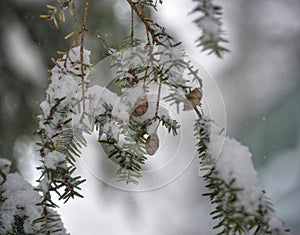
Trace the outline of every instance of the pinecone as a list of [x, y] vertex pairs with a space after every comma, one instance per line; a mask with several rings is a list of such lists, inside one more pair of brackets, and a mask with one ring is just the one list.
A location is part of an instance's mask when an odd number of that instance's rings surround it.
[[200, 102], [202, 98], [202, 90], [200, 88], [197, 88], [193, 89], [190, 93], [186, 95], [187, 101], [184, 105], [184, 110], [183, 108], [184, 112], [186, 110], [191, 110], [195, 108]]
[[141, 116], [145, 114], [147, 112], [148, 108], [148, 100], [146, 96], [145, 97], [138, 99], [138, 101], [136, 102], [134, 111], [137, 116]]
[[145, 145], [146, 153], [150, 155], [154, 155], [158, 149], [159, 147], [159, 138], [157, 134], [150, 134], [146, 141], [146, 147]]

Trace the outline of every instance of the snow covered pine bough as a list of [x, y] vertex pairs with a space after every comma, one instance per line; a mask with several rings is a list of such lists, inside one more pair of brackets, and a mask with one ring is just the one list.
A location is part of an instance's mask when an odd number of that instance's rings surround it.
[[[53, 199], [53, 194], [57, 194], [60, 200], [67, 202], [70, 198], [81, 197], [80, 186], [85, 180], [78, 176], [74, 176], [76, 169], [76, 158], [80, 157], [80, 148], [87, 145], [84, 134], [90, 134], [96, 129], [99, 141], [107, 154], [119, 167], [117, 173], [118, 179], [126, 184], [137, 184], [142, 176], [142, 170], [148, 159], [158, 151], [160, 144], [159, 127], [164, 128], [175, 137], [181, 127], [161, 103], [166, 102], [171, 106], [176, 106], [178, 112], [189, 112], [194, 120], [194, 136], [197, 141], [196, 147], [200, 163], [201, 175], [206, 183], [207, 191], [203, 196], [208, 196], [215, 208], [210, 214], [216, 221], [216, 234], [290, 234], [275, 215], [270, 203], [258, 183], [249, 150], [234, 139], [225, 136], [224, 132], [203, 111], [201, 103], [203, 94], [203, 86], [199, 71], [188, 57], [180, 44], [169, 35], [164, 28], [154, 21], [151, 16], [163, 0], [126, 0], [131, 10], [131, 29], [130, 36], [124, 39], [119, 49], [112, 48], [104, 37], [89, 30], [87, 22], [88, 16], [89, 1], [85, 0], [84, 6], [78, 7], [73, 0], [57, 0], [57, 5], [47, 5], [48, 13], [39, 17], [53, 21], [56, 28], [69, 17], [73, 19], [74, 30], [64, 38], [71, 39], [70, 48], [65, 52], [59, 52], [62, 58], [52, 59], [55, 64], [51, 71], [50, 83], [46, 91], [46, 99], [40, 103], [41, 114], [36, 117], [39, 125], [36, 134], [39, 138], [38, 142], [41, 164], [38, 168], [41, 174], [36, 188], [25, 182], [18, 173], [9, 173], [9, 161], [0, 160], [0, 180], [1, 184], [0, 199], [0, 234], [67, 234], [59, 216], [54, 210], [57, 206]], [[223, 37], [221, 23], [222, 8], [210, 0], [194, 0], [195, 7], [192, 13], [199, 16], [193, 21], [203, 32], [197, 41], [199, 47], [219, 57], [229, 50], [222, 46], [226, 41]], [[91, 51], [85, 48], [85, 40], [87, 36], [96, 38], [105, 49], [112, 77], [107, 86], [97, 85], [93, 76], [95, 68], [90, 60]], [[135, 38], [136, 24], [144, 26], [144, 37]]]

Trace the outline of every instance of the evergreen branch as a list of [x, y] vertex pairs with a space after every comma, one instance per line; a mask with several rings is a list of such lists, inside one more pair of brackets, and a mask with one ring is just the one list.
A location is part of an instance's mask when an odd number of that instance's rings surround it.
[[[78, 176], [73, 176], [76, 169], [75, 165], [76, 157], [80, 157], [80, 148], [87, 145], [83, 133], [90, 133], [90, 130], [84, 122], [82, 117], [86, 114], [85, 109], [85, 97], [86, 85], [89, 81], [84, 81], [89, 71], [89, 52], [81, 47], [70, 49], [68, 56], [64, 54], [62, 59], [55, 61], [55, 66], [52, 70], [51, 82], [47, 90], [47, 98], [40, 106], [43, 114], [38, 116], [39, 120], [40, 128], [36, 133], [40, 138], [41, 141], [36, 144], [41, 147], [40, 152], [42, 165], [38, 169], [43, 173], [38, 181], [39, 184], [36, 190], [42, 193], [41, 201], [37, 204], [42, 208], [42, 219], [35, 220], [42, 228], [40, 232], [46, 234], [53, 234], [57, 229], [55, 225], [57, 220], [52, 215], [50, 209], [58, 207], [51, 198], [53, 192], [66, 202], [71, 198], [78, 197], [82, 197], [79, 186], [85, 181]], [[82, 97], [75, 98], [76, 94], [81, 94], [77, 91], [84, 90]], [[82, 114], [79, 121], [74, 121], [73, 117]], [[60, 194], [60, 189], [64, 189], [64, 194]], [[77, 74], [79, 70], [82, 74]], [[83, 109], [81, 112], [81, 104]]]
[[127, 136], [127, 142], [122, 147], [108, 140], [102, 140], [98, 141], [106, 145], [105, 149], [109, 149], [108, 157], [119, 164], [120, 168], [117, 172], [118, 177], [118, 181], [125, 181], [126, 184], [132, 183], [136, 184], [139, 182], [135, 179], [142, 177], [141, 171], [143, 163], [144, 165], [146, 159], [145, 155], [145, 151], [143, 146], [140, 146], [145, 144], [145, 140], [134, 141], [132, 137], [130, 140]]
[[[118, 140], [112, 137], [111, 133], [107, 132], [103, 132], [103, 128], [101, 125], [105, 124], [110, 118], [110, 111], [108, 106], [106, 114], [97, 119], [100, 120], [97, 122], [99, 133], [99, 142], [103, 144], [104, 149], [107, 153], [109, 158], [111, 158], [115, 163], [116, 161], [121, 168], [116, 172], [119, 177], [118, 181], [125, 181], [127, 184], [132, 183], [136, 184], [139, 182], [135, 179], [142, 177], [141, 171], [142, 167], [145, 163], [146, 158], [145, 145], [146, 141], [143, 137], [145, 133], [145, 127], [144, 123], [139, 122], [137, 118], [132, 117], [128, 126], [123, 128], [122, 133], [125, 136], [124, 143], [119, 143]], [[105, 139], [101, 139], [100, 136], [105, 136]]]
[[[249, 198], [249, 195], [244, 195], [249, 193], [249, 189], [245, 188], [249, 185], [241, 187], [237, 187], [239, 179], [234, 177], [233, 172], [229, 172], [226, 179], [223, 174], [220, 173], [221, 170], [216, 162], [216, 156], [212, 156], [211, 154], [214, 143], [212, 143], [212, 139], [217, 138], [212, 135], [212, 126], [210, 121], [203, 119], [198, 119], [195, 124], [195, 135], [198, 141], [197, 146], [197, 151], [199, 155], [200, 163], [200, 171], [207, 171], [203, 176], [208, 192], [203, 194], [204, 196], [208, 196], [212, 204], [215, 205], [215, 209], [211, 213], [212, 219], [219, 221], [213, 229], [219, 229], [219, 234], [242, 234], [246, 235], [250, 233], [253, 234], [269, 234], [273, 235], [278, 234], [289, 234], [288, 230], [284, 229], [280, 221], [278, 222], [279, 226], [274, 226], [272, 221], [278, 221], [275, 215], [270, 203], [265, 196], [263, 192], [261, 192], [259, 188], [251, 188], [253, 196]], [[252, 206], [254, 208], [248, 208]]]
[[173, 136], [177, 135], [178, 134], [177, 131], [180, 127], [180, 126], [176, 120], [172, 120], [169, 118], [165, 118], [167, 117], [163, 115], [157, 118], [160, 120], [160, 121], [162, 125], [166, 127], [169, 133], [172, 131]]
[[219, 57], [221, 57], [225, 52], [229, 52], [229, 50], [220, 44], [228, 41], [223, 37], [223, 31], [221, 28], [222, 23], [221, 20], [220, 15], [222, 15], [222, 7], [218, 6], [219, 5], [214, 4], [213, 0], [192, 0], [198, 3], [197, 5], [191, 13], [199, 13], [203, 16], [197, 18], [193, 21], [202, 31], [202, 35], [197, 39], [198, 45], [196, 46], [202, 47], [202, 51], [208, 50], [209, 54], [213, 53]]
[[[172, 86], [168, 89], [170, 90], [168, 95], [164, 97], [164, 99], [166, 102], [170, 102], [170, 106], [171, 105], [175, 104], [177, 107], [177, 112], [179, 112], [179, 104], [181, 103], [185, 103], [186, 101], [186, 96], [188, 93], [187, 89], [184, 87], [180, 87]], [[168, 84], [170, 83], [165, 83]]]
[[[40, 193], [35, 191], [33, 187], [20, 176], [17, 172], [13, 173], [8, 173], [9, 169], [5, 169], [7, 181], [0, 185], [0, 234], [6, 235], [19, 234], [33, 235], [34, 234], [64, 235], [66, 232], [59, 216], [52, 208], [58, 207], [49, 200], [50, 195], [43, 199], [42, 199]], [[3, 159], [0, 159], [0, 169], [3, 168]], [[44, 200], [46, 202], [42, 205], [40, 200]], [[36, 218], [36, 215], [41, 215], [41, 218]]]

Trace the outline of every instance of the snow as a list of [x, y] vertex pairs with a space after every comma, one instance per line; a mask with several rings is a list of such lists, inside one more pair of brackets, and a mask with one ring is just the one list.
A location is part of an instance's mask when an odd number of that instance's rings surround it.
[[156, 134], [157, 132], [158, 127], [159, 125], [159, 121], [156, 120], [156, 121], [151, 124], [147, 126], [147, 132], [149, 135], [152, 134]]
[[236, 192], [237, 200], [232, 205], [239, 211], [243, 210], [250, 215], [260, 216], [259, 211], [260, 205], [267, 210], [265, 218], [270, 227], [271, 231], [279, 231], [283, 234], [290, 234], [284, 231], [283, 223], [278, 219], [273, 211], [268, 208], [268, 203], [262, 189], [259, 184], [257, 177], [257, 173], [254, 167], [251, 159], [252, 155], [249, 151], [249, 149], [234, 139], [223, 135], [219, 128], [213, 125], [210, 138], [211, 138], [207, 153], [215, 161], [214, 170], [218, 176], [228, 185], [235, 179], [232, 188], [244, 189]]
[[18, 173], [8, 175], [7, 182], [3, 186], [4, 191], [3, 195], [5, 200], [1, 206], [1, 212], [5, 212], [0, 214], [0, 223], [2, 223], [3, 227], [0, 227], [0, 233], [5, 234], [11, 230], [15, 220], [14, 216], [19, 214], [20, 208], [24, 208], [24, 212], [21, 212], [21, 216], [29, 216], [25, 220], [24, 226], [24, 230], [28, 233], [33, 233], [33, 230], [31, 228], [31, 224], [34, 219], [38, 218], [41, 212], [41, 208], [37, 208], [35, 204], [39, 201], [39, 194], [34, 194], [32, 189], [29, 184], [24, 183], [22, 178]]
[[[39, 116], [40, 120], [40, 128], [43, 128], [47, 136], [53, 136], [56, 132], [56, 125], [60, 124], [62, 120], [65, 121], [73, 116], [73, 126], [79, 126], [80, 118], [82, 115], [82, 104], [81, 104], [83, 92], [82, 91], [82, 83], [80, 59], [80, 53], [81, 49], [80, 46], [70, 49], [69, 55], [63, 55], [61, 59], [56, 60], [56, 64], [51, 71], [52, 74], [50, 78], [51, 82], [46, 91], [46, 99], [40, 103], [40, 107], [43, 113], [43, 114]], [[88, 77], [89, 73], [89, 68], [87, 67], [90, 63], [90, 51], [83, 49], [84, 79], [84, 91], [87, 92], [87, 88], [89, 81]], [[50, 116], [52, 125], [46, 125], [44, 124]], [[57, 111], [59, 112], [50, 113], [54, 106]], [[60, 112], [64, 110], [72, 110], [73, 113], [69, 112]], [[90, 94], [90, 95], [94, 95], [96, 91], [92, 90]], [[64, 99], [57, 105], [59, 99]], [[91, 104], [95, 104], [92, 101]]]
[[64, 71], [56, 71], [56, 69], [51, 70], [54, 74], [51, 78], [52, 82], [47, 90], [47, 92], [51, 97], [60, 98], [67, 97], [68, 101], [72, 97], [77, 95], [75, 94], [79, 91], [78, 87], [79, 88], [81, 81], [78, 81], [78, 77], [77, 79], [72, 76], [68, 75], [62, 75], [59, 73], [64, 73]]
[[129, 73], [129, 70], [132, 69], [145, 67], [147, 63], [149, 63], [147, 54], [147, 50], [145, 50], [145, 43], [140, 46], [126, 49], [121, 51], [117, 51], [113, 49], [109, 50], [112, 58], [112, 63], [115, 67], [116, 69], [116, 73], [120, 75], [120, 77], [124, 78], [127, 77], [132, 77], [132, 74]]
[[114, 104], [112, 112], [112, 116], [115, 117], [120, 120], [126, 123], [128, 123], [129, 122], [130, 112], [131, 109], [129, 105], [120, 98], [118, 98]]
[[[39, 115], [39, 126], [43, 131], [43, 139], [40, 140], [43, 145], [46, 146], [46, 140], [48, 143], [54, 143], [54, 149], [61, 144], [61, 130], [62, 128], [68, 132], [71, 129], [80, 132], [86, 130], [85, 126], [90, 126], [94, 123], [90, 117], [96, 109], [98, 104], [96, 98], [99, 98], [96, 93], [101, 94], [101, 87], [94, 87], [89, 93], [90, 51], [87, 50], [78, 46], [70, 50], [68, 55], [64, 54], [61, 59], [55, 60], [55, 65], [51, 71], [50, 83], [46, 91], [46, 99], [39, 105], [42, 111], [42, 115]], [[45, 154], [42, 169], [47, 169], [56, 170], [58, 167], [61, 168], [67, 169], [67, 163], [66, 156], [58, 151], [54, 151], [46, 148], [43, 148]], [[43, 175], [39, 187], [44, 193], [49, 191], [50, 182], [46, 175]], [[83, 110], [84, 104], [92, 110]], [[84, 78], [81, 75], [81, 71], [83, 65]], [[83, 61], [81, 61], [81, 55], [83, 55]], [[72, 119], [72, 122], [65, 122]]]
[[119, 140], [120, 133], [122, 129], [120, 125], [115, 121], [111, 121], [113, 122], [108, 122], [104, 124], [103, 128], [103, 132], [108, 136], [111, 138], [114, 138], [115, 140]]
[[52, 169], [54, 170], [58, 168], [58, 167], [62, 167], [66, 168], [65, 164], [63, 164], [65, 161], [65, 156], [61, 153], [57, 151], [53, 152], [49, 152], [48, 155], [47, 153], [44, 159], [44, 164], [47, 169]]
[[160, 62], [156, 65], [163, 68], [165, 74], [168, 78], [168, 83], [172, 84], [177, 87], [180, 86], [187, 87], [187, 76], [183, 75], [188, 72], [187, 71], [186, 67], [184, 66], [187, 65], [187, 57], [186, 53], [181, 45], [177, 45], [179, 46], [173, 47], [158, 46], [154, 48], [157, 59]]
[[[79, 45], [78, 47], [72, 48], [70, 51], [69, 55], [69, 59], [66, 67], [69, 68], [73, 67], [73, 69], [80, 68], [80, 64], [78, 63], [77, 66], [74, 66], [72, 62], [78, 62], [80, 61], [80, 54], [81, 48]], [[90, 51], [83, 48], [83, 64], [88, 65], [90, 64], [90, 56], [91, 52]], [[65, 58], [67, 57], [63, 57], [63, 59]], [[73, 71], [75, 72], [74, 69]]]
[[269, 213], [269, 219], [268, 223], [270, 227], [270, 230], [275, 232], [275, 231], [279, 233], [277, 234], [290, 234], [289, 232], [285, 232], [283, 228], [283, 224], [282, 221], [279, 220], [274, 213]]
[[183, 62], [186, 57], [185, 51], [184, 51], [182, 46], [180, 45], [176, 47], [169, 47], [161, 46], [157, 46], [156, 50], [156, 54], [160, 55], [159, 56], [159, 64], [164, 66], [164, 70], [166, 70], [166, 71], [171, 68], [171, 70], [181, 73], [185, 69], [182, 67], [173, 67], [173, 65], [179, 62]]
[[95, 86], [90, 87], [87, 92], [88, 102], [88, 106], [90, 111], [92, 111], [93, 115], [96, 116], [103, 114], [106, 111], [103, 105], [105, 103], [109, 105], [114, 106], [116, 101], [118, 98], [116, 94], [105, 88], [97, 85], [93, 85]]
[[140, 99], [144, 98], [146, 93], [145, 94], [145, 89], [143, 83], [139, 83], [135, 86], [127, 89], [123, 91], [123, 95], [122, 96], [117, 98], [114, 103], [113, 106], [112, 115], [126, 124], [127, 123], [129, 123], [129, 118], [135, 107], [136, 102]]
[[[34, 191], [33, 187], [27, 182], [23, 179], [21, 175], [17, 173], [7, 174], [7, 179], [3, 185], [1, 185], [1, 189], [3, 200], [0, 205], [0, 224], [3, 226], [0, 226], [0, 234], [11, 234], [15, 221], [17, 215], [20, 219], [24, 219], [23, 229], [25, 233], [31, 234], [35, 233], [38, 228], [39, 230], [39, 224], [32, 224], [33, 220], [39, 218], [42, 212], [42, 208], [35, 204], [40, 203], [41, 197], [37, 191]], [[52, 233], [57, 235], [61, 234], [66, 234], [66, 232], [61, 221], [57, 221], [58, 226], [63, 229], [61, 232]], [[7, 162], [6, 160], [0, 159], [0, 163]]]
[[239, 200], [237, 201], [235, 206], [239, 208], [244, 207], [247, 213], [251, 214], [255, 214], [259, 206], [260, 200], [262, 196], [262, 191], [259, 186], [258, 181], [256, 176], [257, 174], [253, 166], [251, 159], [252, 156], [248, 148], [242, 145], [237, 141], [226, 136], [224, 143], [222, 151], [219, 158], [217, 159], [215, 167], [219, 177], [220, 177], [228, 183], [233, 179], [237, 179], [236, 180], [233, 187], [239, 188], [243, 188], [242, 192], [238, 192], [238, 196]]
[[145, 89], [143, 83], [138, 83], [137, 85], [131, 88], [126, 89], [126, 91], [124, 91], [125, 100], [128, 102], [131, 107], [133, 107], [139, 98], [143, 98], [145, 95]]
[[[73, 116], [73, 126], [78, 126], [82, 112], [82, 85], [80, 58], [80, 47], [75, 47], [70, 50], [69, 56], [65, 55], [56, 61], [56, 64], [51, 71], [52, 74], [50, 78], [51, 82], [46, 91], [46, 98], [40, 105], [43, 115], [39, 115], [40, 121], [40, 128], [43, 128], [48, 136], [53, 136], [56, 132], [55, 127], [63, 120], [65, 121]], [[83, 49], [83, 65], [90, 65], [90, 51]], [[85, 75], [84, 80], [85, 81], [84, 88], [85, 92], [87, 92], [87, 88], [89, 71], [88, 67], [84, 67], [84, 71]], [[70, 112], [65, 113], [56, 112], [51, 115], [51, 111], [55, 105], [57, 111], [67, 110], [72, 110], [73, 114]], [[44, 122], [51, 116], [52, 120], [50, 121], [55, 125], [44, 125]], [[56, 101], [61, 99], [63, 99], [58, 106]]]
[[[148, 100], [148, 108], [146, 113], [142, 116], [141, 115], [141, 120], [144, 121], [148, 120], [149, 119], [153, 119], [154, 115], [155, 116], [157, 101], [157, 94], [150, 94], [147, 96]], [[165, 119], [169, 119], [169, 113], [167, 109], [161, 105], [160, 104], [158, 112], [158, 116], [162, 117], [164, 114], [165, 118]]]
[[186, 86], [186, 80], [182, 78], [186, 77], [183, 75], [184, 71], [176, 72], [172, 72], [174, 71], [170, 72], [169, 77], [169, 83], [174, 85], [176, 86], [180, 85], [182, 86]]
[[47, 193], [48, 192], [51, 181], [46, 175], [40, 182], [39, 184], [39, 188], [41, 189], [43, 193]]
[[17, 164], [17, 169], [24, 179], [34, 186], [37, 185], [36, 179], [39, 177], [39, 173], [36, 169], [40, 163], [39, 160], [39, 154], [37, 150], [37, 146], [35, 143], [36, 139], [31, 136], [21, 135], [23, 136], [18, 137], [18, 138], [15, 142], [13, 150], [14, 158], [16, 160]]
[[[46, 100], [40, 103], [40, 107], [42, 111], [45, 115], [49, 115], [50, 113], [51, 108]], [[41, 114], [39, 117], [42, 118]]]

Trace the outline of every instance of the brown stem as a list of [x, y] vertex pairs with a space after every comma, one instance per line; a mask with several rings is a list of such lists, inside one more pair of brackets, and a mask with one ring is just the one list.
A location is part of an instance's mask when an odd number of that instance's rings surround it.
[[82, 122], [84, 117], [85, 111], [85, 89], [84, 80], [85, 76], [84, 69], [84, 59], [83, 55], [84, 51], [84, 41], [85, 33], [87, 18], [89, 4], [89, 0], [85, 0], [85, 4], [83, 20], [81, 30], [81, 34], [80, 51], [80, 67], [81, 71], [82, 87], [82, 100], [83, 108], [82, 115], [80, 119], [80, 122]]
[[110, 48], [110, 47], [107, 41], [101, 36], [93, 32], [86, 28], [85, 27], [85, 31], [92, 36], [97, 38], [103, 45], [105, 49], [109, 50]]
[[149, 23], [147, 18], [146, 18], [143, 10], [141, 11], [140, 12], [138, 8], [137, 8], [135, 3], [131, 0], [127, 0], [127, 1], [131, 7], [131, 8], [137, 15], [143, 23], [146, 29], [146, 31], [150, 33], [152, 37], [152, 41], [154, 42], [158, 42], [158, 41], [155, 35], [155, 31], [151, 26]]
[[134, 44], [134, 12], [132, 8], [131, 9], [131, 45], [133, 48]]
[[74, 28], [75, 36], [74, 41], [75, 43], [73, 44], [78, 45], [79, 30], [77, 15], [75, 3], [75, 0], [72, 0], [72, 9], [74, 24]]
[[194, 108], [194, 109], [200, 119], [202, 119], [202, 115], [198, 108], [197, 107], [196, 105]]
[[158, 118], [158, 114], [160, 101], [161, 92], [162, 84], [162, 73], [160, 76], [159, 84], [158, 93], [156, 107], [155, 118]]
[[64, 67], [66, 68], [66, 65], [69, 58], [70, 51], [73, 47], [78, 45], [78, 39], [80, 34], [79, 29], [77, 15], [76, 9], [75, 0], [71, 0], [72, 5], [71, 6], [71, 10], [73, 15], [74, 25], [74, 32], [75, 36], [70, 45], [67, 52], [66, 59], [64, 63]]

